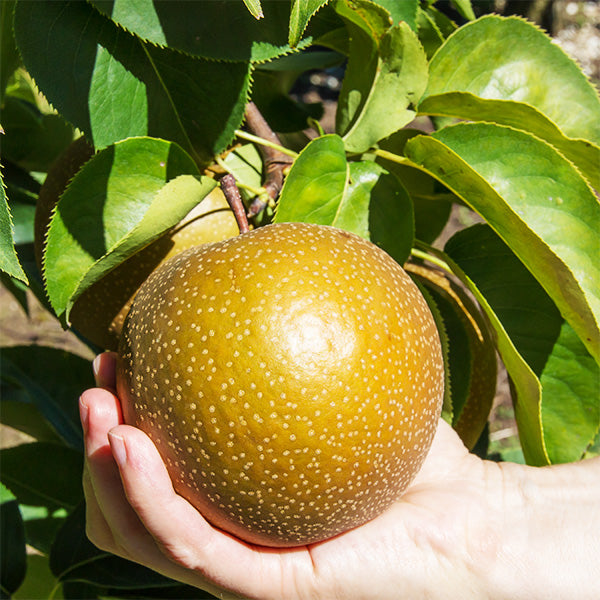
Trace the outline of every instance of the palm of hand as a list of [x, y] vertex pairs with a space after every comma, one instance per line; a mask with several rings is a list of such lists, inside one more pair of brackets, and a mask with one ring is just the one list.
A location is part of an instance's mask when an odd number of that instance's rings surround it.
[[[488, 493], [490, 480], [496, 481], [497, 468], [469, 454], [451, 428], [441, 421], [431, 450], [420, 472], [403, 497], [379, 517], [360, 527], [329, 540], [301, 548], [279, 550], [250, 546], [210, 526], [192, 506], [174, 492], [164, 466], [150, 439], [139, 430], [122, 424], [118, 399], [104, 388], [84, 392], [81, 401], [86, 442], [86, 467], [84, 481], [87, 504], [88, 536], [101, 548], [145, 565], [173, 578], [208, 591], [223, 598], [237, 597], [285, 599], [378, 598], [454, 597], [450, 590], [456, 588], [460, 597], [465, 597], [465, 583], [473, 574], [475, 553], [494, 552], [485, 532], [491, 507]], [[107, 368], [109, 384], [113, 374], [110, 364]]]

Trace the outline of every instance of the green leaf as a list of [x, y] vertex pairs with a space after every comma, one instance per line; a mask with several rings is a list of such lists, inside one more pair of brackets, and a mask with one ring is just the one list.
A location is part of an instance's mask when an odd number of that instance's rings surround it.
[[350, 52], [348, 64], [341, 91], [336, 116], [336, 131], [343, 136], [346, 148], [349, 152], [358, 153], [365, 151], [378, 141], [388, 136], [413, 120], [416, 113], [410, 107], [417, 103], [427, 84], [427, 61], [425, 53], [416, 35], [404, 21], [390, 28], [387, 11], [383, 11], [371, 3], [357, 2], [350, 8], [339, 9], [346, 22], [350, 35]]
[[53, 541], [57, 532], [62, 525], [67, 515], [67, 511], [63, 508], [56, 510], [52, 510], [44, 506], [29, 506], [21, 503], [20, 508], [25, 527], [25, 531], [26, 541], [28, 545], [43, 553], [49, 553]]
[[600, 204], [590, 188], [573, 166], [551, 146], [525, 132], [490, 124], [472, 123], [448, 127], [430, 136], [421, 136], [410, 139], [406, 146], [406, 155], [446, 185], [484, 218], [531, 271], [554, 301], [567, 321], [571, 324], [596, 359], [600, 361], [600, 336], [598, 325], [600, 310], [600, 269], [595, 258], [600, 248], [597, 233], [600, 229]]
[[582, 458], [600, 426], [600, 369], [570, 326], [564, 323], [541, 377], [543, 391], [542, 406], [542, 421], [545, 440], [551, 462], [556, 463], [573, 462]]
[[348, 176], [348, 167], [342, 139], [338, 135], [330, 134], [315, 139], [304, 148], [294, 162], [282, 188], [274, 222], [304, 222], [331, 225], [336, 219], [346, 188]]
[[452, 3], [461, 16], [468, 20], [475, 20], [475, 15], [472, 7], [471, 0], [451, 0]]
[[73, 129], [58, 114], [42, 114], [34, 104], [8, 95], [2, 107], [2, 125], [5, 131], [2, 141], [2, 147], [3, 157], [28, 171], [37, 171], [46, 172], [56, 159], [73, 140]]
[[[378, 156], [377, 161], [398, 178], [408, 193], [413, 203], [415, 230], [414, 236], [422, 242], [431, 243], [439, 236], [449, 219], [453, 201], [458, 199], [446, 189], [441, 186], [433, 177], [419, 169]], [[405, 128], [378, 143], [379, 149], [402, 157], [407, 140], [424, 133], [420, 130]]]
[[419, 113], [433, 115], [494, 122], [530, 132], [552, 145], [577, 166], [595, 188], [600, 188], [600, 148], [585, 140], [568, 138], [557, 126], [534, 107], [509, 100], [482, 99], [468, 92], [450, 92], [432, 96], [422, 101], [419, 106]]
[[18, 259], [15, 249], [13, 223], [9, 207], [7, 201], [3, 176], [2, 171], [0, 171], [0, 268], [3, 272], [27, 284], [28, 280]]
[[83, 495], [81, 480], [83, 465], [83, 458], [80, 452], [65, 446], [40, 442], [34, 442], [0, 450], [2, 469], [0, 473], [0, 480], [16, 496], [20, 503], [37, 506], [43, 506], [53, 510], [65, 507], [73, 508], [80, 502]]
[[62, 115], [93, 139], [96, 146], [101, 147], [131, 136], [149, 135], [175, 141], [183, 147], [201, 164], [207, 163], [227, 146], [241, 122], [249, 88], [250, 67], [248, 63], [222, 63], [198, 58], [142, 41], [105, 18], [86, 2], [58, 0], [51, 2], [33, 1], [18, 2], [15, 13], [15, 32], [20, 52], [27, 67], [46, 96]]
[[379, 165], [371, 161], [350, 162], [350, 180], [345, 192], [337, 217], [332, 225], [354, 232], [381, 247], [401, 265], [409, 258], [414, 238], [414, 220], [412, 203], [408, 194], [398, 179]]
[[27, 570], [25, 580], [21, 586], [12, 597], [15, 600], [45, 600], [51, 598], [54, 600], [60, 600], [62, 596], [56, 593], [56, 580], [50, 571], [48, 557], [40, 554], [27, 554]]
[[[262, 157], [254, 144], [246, 144], [235, 149], [227, 155], [223, 161], [227, 168], [234, 176], [238, 183], [258, 189], [262, 186], [263, 166]], [[243, 187], [239, 190], [243, 197], [246, 192]]]
[[57, 315], [68, 313], [75, 299], [88, 287], [135, 252], [181, 220], [215, 185], [213, 180], [199, 177], [197, 169], [190, 157], [174, 143], [150, 138], [130, 138], [98, 153], [79, 171], [61, 197], [50, 224], [44, 261], [44, 269], [49, 298]]
[[419, 8], [417, 15], [418, 37], [426, 53], [427, 58], [430, 59], [441, 45], [444, 41], [444, 37], [438, 26], [429, 11]]
[[26, 569], [26, 550], [24, 525], [16, 498], [7, 487], [0, 482], [0, 594], [4, 597], [8, 597], [19, 588], [25, 577]]
[[256, 19], [260, 19], [264, 17], [263, 11], [260, 0], [244, 0], [244, 2], [251, 15]]
[[0, 104], [3, 103], [6, 88], [10, 78], [19, 65], [19, 57], [12, 29], [13, 13], [15, 4], [15, 0], [4, 0], [0, 5]]
[[[449, 37], [433, 58], [430, 65], [429, 83], [418, 108], [423, 113], [458, 117], [470, 120], [492, 120], [498, 123], [525, 129], [554, 144], [577, 164], [581, 164], [587, 174], [593, 174], [597, 183], [598, 148], [570, 138], [583, 138], [598, 146], [600, 142], [600, 101], [598, 94], [577, 65], [548, 36], [531, 24], [519, 18], [488, 15], [462, 27]], [[556, 90], [569, 90], [568, 94]]]
[[523, 405], [531, 403], [529, 412], [539, 411], [543, 441], [551, 463], [579, 460], [592, 439], [600, 423], [600, 406], [598, 402], [598, 383], [600, 379], [600, 370], [572, 329], [565, 323], [553, 302], [527, 269], [487, 225], [477, 225], [457, 233], [446, 245], [445, 250], [473, 280], [492, 308], [521, 355], [527, 362], [541, 383], [541, 398], [517, 395], [516, 414], [521, 442], [530, 434], [527, 423], [522, 423]]
[[[82, 436], [77, 403], [77, 399], [83, 390], [94, 386], [90, 361], [60, 349], [37, 346], [18, 346], [2, 349], [1, 373], [2, 381], [2, 417], [4, 422], [4, 402], [10, 401], [24, 403], [23, 411], [32, 414], [28, 406], [35, 407], [57, 434], [69, 445], [76, 448], [82, 448]], [[22, 429], [28, 433], [45, 432], [34, 413], [29, 421], [24, 415], [25, 423], [35, 429]], [[12, 420], [9, 424], [17, 425], [18, 421]]]
[[3, 381], [2, 390], [3, 397], [0, 404], [0, 422], [3, 424], [32, 437], [39, 441], [47, 441], [55, 443], [60, 443], [60, 438], [36, 406], [30, 402], [27, 392], [21, 387], [5, 385]]
[[28, 203], [17, 201], [14, 198], [11, 202], [11, 209], [14, 226], [14, 239], [15, 245], [29, 244], [33, 243], [34, 237], [34, 230], [35, 206]]
[[414, 237], [414, 223], [411, 200], [398, 179], [376, 163], [369, 161], [347, 163], [342, 139], [338, 136], [331, 134], [312, 140], [303, 150], [293, 164], [283, 186], [274, 222], [290, 222], [299, 221], [334, 226], [357, 234], [380, 246], [402, 265], [408, 257]]
[[[192, 55], [214, 60], [263, 62], [289, 52], [288, 37], [290, 18], [290, 1], [268, 0], [262, 3], [263, 17], [258, 20], [248, 9], [247, 4], [240, 1], [214, 0], [199, 2], [190, 2], [186, 0], [172, 0], [168, 3], [151, 0], [89, 0], [96, 8], [121, 26], [153, 44], [164, 46]], [[303, 47], [312, 41], [309, 37], [297, 45]]]
[[417, 31], [417, 11], [419, 7], [419, 3], [418, 0], [403, 0], [401, 3], [396, 0], [372, 0], [377, 4], [386, 9], [390, 14], [393, 24], [397, 24], [401, 22], [406, 22], [412, 30]]
[[[528, 464], [539, 466], [549, 464], [549, 460], [543, 442], [540, 410], [541, 400], [541, 385], [535, 374], [518, 351], [500, 320], [484, 294], [480, 291], [477, 285], [449, 255], [432, 247], [419, 244], [435, 257], [444, 261], [453, 274], [462, 282], [473, 296], [486, 317], [495, 335], [497, 349], [510, 377], [513, 392], [519, 400], [515, 405], [515, 411], [520, 429], [523, 433], [520, 440], [521, 445]], [[465, 254], [470, 255], [471, 249]]]
[[301, 40], [303, 34], [311, 18], [322, 6], [326, 4], [329, 0], [292, 0], [289, 27], [288, 42], [291, 47], [297, 46]]
[[54, 575], [61, 581], [76, 581], [85, 582], [97, 585], [122, 589], [150, 588], [173, 585], [173, 581], [145, 567], [99, 550], [88, 539], [86, 535], [85, 514], [85, 505], [81, 502], [69, 516], [55, 538], [50, 557], [50, 567]]

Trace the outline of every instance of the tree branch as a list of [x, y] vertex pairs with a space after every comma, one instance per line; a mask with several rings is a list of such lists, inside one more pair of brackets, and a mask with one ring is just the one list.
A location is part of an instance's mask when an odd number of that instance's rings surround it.
[[[265, 178], [263, 185], [269, 197], [274, 200], [278, 197], [283, 185], [284, 177], [284, 170], [292, 164], [293, 160], [292, 158], [275, 149], [266, 146], [260, 145], [259, 150], [263, 159]], [[245, 117], [246, 125], [251, 133], [281, 146], [281, 142], [278, 137], [273, 131], [256, 106], [253, 102], [249, 102], [246, 106]], [[258, 215], [268, 204], [261, 198], [257, 198], [250, 204], [249, 211], [250, 216]]]

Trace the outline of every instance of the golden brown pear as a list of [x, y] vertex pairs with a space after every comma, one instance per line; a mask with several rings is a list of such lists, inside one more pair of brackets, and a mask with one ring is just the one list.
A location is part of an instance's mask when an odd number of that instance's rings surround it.
[[444, 384], [443, 361], [438, 334], [430, 310], [415, 284], [399, 265], [374, 244], [347, 232], [327, 226], [288, 223], [265, 226], [228, 240], [187, 250], [155, 270], [138, 292], [124, 326], [117, 365], [117, 384], [126, 422], [142, 429], [152, 438], [164, 460], [177, 492], [188, 500], [215, 525], [247, 541], [268, 546], [297, 546], [325, 539], [373, 519], [399, 497], [419, 469], [429, 449], [440, 415]]

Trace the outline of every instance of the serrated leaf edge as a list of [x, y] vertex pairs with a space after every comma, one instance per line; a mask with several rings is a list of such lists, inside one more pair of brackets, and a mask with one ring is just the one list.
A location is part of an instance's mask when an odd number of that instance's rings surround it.
[[8, 275], [28, 285], [29, 283], [27, 276], [21, 265], [17, 255], [14, 240], [14, 222], [8, 199], [6, 192], [7, 189], [1, 169], [0, 170], [0, 184], [2, 187], [11, 233], [10, 237], [10, 241], [12, 248], [12, 252], [17, 266], [19, 270], [15, 273], [9, 273], [3, 270]]
[[459, 27], [446, 38], [441, 46], [436, 51], [431, 58], [429, 62], [433, 62], [438, 54], [450, 39], [459, 34], [466, 29], [475, 25], [480, 22], [487, 20], [493, 20], [501, 22], [517, 21], [526, 24], [540, 33], [547, 39], [548, 44], [552, 47], [557, 49], [572, 63], [576, 66], [579, 72], [583, 77], [596, 96], [600, 101], [600, 93], [593, 83], [591, 79], [581, 68], [577, 60], [571, 56], [559, 45], [553, 42], [551, 37], [547, 31], [535, 23], [519, 15], [512, 15], [506, 16], [495, 14], [486, 14]]
[[251, 59], [238, 60], [223, 58], [219, 58], [192, 53], [179, 48], [156, 42], [142, 36], [131, 30], [102, 12], [94, 5], [86, 0], [86, 2], [94, 11], [126, 34], [134, 37], [142, 43], [150, 45], [158, 49], [172, 51], [184, 56], [195, 59], [216, 63], [239, 63], [262, 64], [298, 50], [304, 49], [312, 43], [310, 40], [302, 40], [296, 47], [292, 48], [288, 44], [279, 52], [274, 56], [264, 59], [251, 60]]

